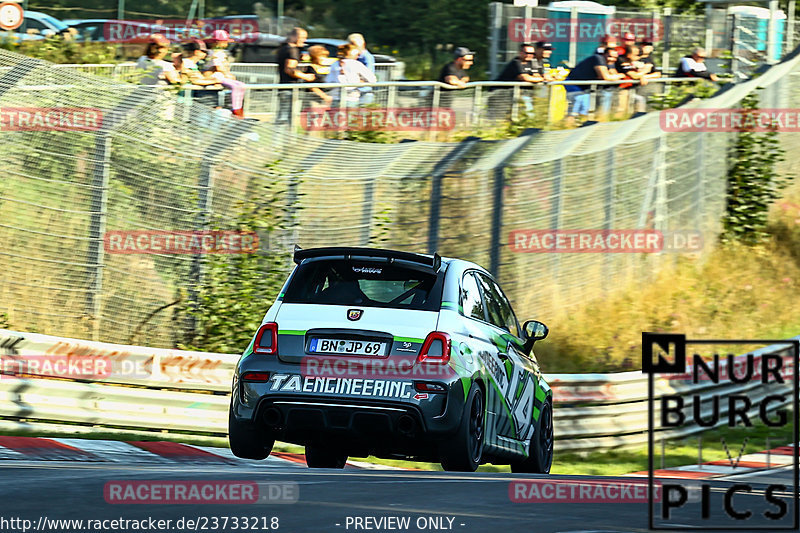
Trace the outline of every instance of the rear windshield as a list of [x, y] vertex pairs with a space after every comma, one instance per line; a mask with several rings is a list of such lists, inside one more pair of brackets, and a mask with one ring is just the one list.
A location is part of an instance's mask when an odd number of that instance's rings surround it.
[[305, 263], [299, 266], [292, 277], [283, 299], [285, 303], [348, 305], [420, 310], [438, 310], [441, 302], [442, 284], [440, 277], [434, 274], [394, 264], [390, 265], [382, 262], [364, 262], [348, 260], [324, 260]]

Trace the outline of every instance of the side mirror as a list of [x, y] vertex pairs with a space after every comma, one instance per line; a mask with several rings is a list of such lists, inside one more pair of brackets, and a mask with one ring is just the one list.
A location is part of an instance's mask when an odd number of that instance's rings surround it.
[[534, 343], [547, 337], [549, 333], [549, 328], [542, 322], [535, 320], [525, 321], [523, 328], [523, 333], [526, 342], [524, 348], [526, 353], [530, 353]]

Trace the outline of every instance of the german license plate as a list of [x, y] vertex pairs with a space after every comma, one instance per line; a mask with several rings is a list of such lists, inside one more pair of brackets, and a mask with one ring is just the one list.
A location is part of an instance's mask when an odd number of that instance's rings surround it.
[[310, 345], [310, 353], [330, 353], [354, 355], [369, 356], [379, 356], [385, 353], [387, 343], [383, 342], [333, 339], [316, 338], [312, 338]]

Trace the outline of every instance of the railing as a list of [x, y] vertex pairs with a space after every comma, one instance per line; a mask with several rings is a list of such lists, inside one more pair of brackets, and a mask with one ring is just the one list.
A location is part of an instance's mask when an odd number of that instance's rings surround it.
[[[245, 100], [245, 115], [256, 117], [263, 121], [287, 124], [297, 127], [303, 126], [302, 115], [311, 111], [321, 112], [327, 107], [342, 108], [355, 106], [347, 98], [347, 92], [341, 88], [369, 89], [356, 105], [365, 105], [382, 108], [451, 109], [455, 117], [454, 129], [480, 128], [519, 119], [522, 114], [543, 116], [549, 124], [559, 122], [567, 115], [570, 101], [580, 92], [567, 93], [565, 85], [584, 87], [589, 96], [589, 112], [597, 112], [598, 98], [604, 88], [614, 89], [621, 85], [634, 85], [628, 89], [609, 91], [601, 106], [607, 114], [629, 116], [634, 112], [639, 98], [647, 111], [651, 109], [647, 104], [650, 96], [663, 94], [673, 83], [698, 83], [701, 78], [660, 78], [642, 86], [635, 80], [611, 81], [559, 81], [537, 84], [518, 82], [471, 82], [463, 89], [455, 89], [451, 86], [436, 81], [386, 82], [367, 84], [248, 84]], [[330, 91], [339, 96], [329, 105], [325, 105], [310, 91], [312, 87]]]
[[[27, 425], [57, 433], [72, 433], [77, 428], [118, 429], [176, 434], [209, 434], [224, 437], [227, 433], [227, 415], [232, 374], [238, 355], [206, 353], [119, 345], [0, 330], [0, 393], [0, 428]], [[605, 374], [556, 374], [545, 376], [553, 389], [557, 452], [608, 449], [641, 445], [647, 441], [647, 376], [639, 372]], [[790, 391], [790, 383], [762, 385], [758, 383], [735, 385], [708, 381], [695, 384], [681, 381], [658, 379], [655, 384], [656, 394], [683, 394], [687, 399], [686, 408], [692, 408], [691, 396], [698, 393], [703, 402], [702, 415], [705, 420], [711, 415], [711, 402], [703, 401], [709, 394], [735, 392], [746, 394], [752, 402], [751, 414], [757, 413], [761, 401], [769, 394]], [[11, 362], [35, 359], [41, 367], [44, 357], [59, 358], [98, 358], [108, 364], [102, 377], [87, 379], [26, 376], [13, 376]], [[681, 438], [710, 428], [687, 424], [683, 429], [660, 431], [657, 438]], [[754, 356], [786, 352], [787, 345], [774, 345], [754, 351]], [[725, 422], [728, 408], [720, 401], [719, 426]], [[771, 412], [791, 403], [791, 393], [785, 403], [769, 403]], [[76, 426], [61, 426], [65, 422]]]
[[[135, 62], [123, 62], [116, 64], [105, 63], [87, 64], [54, 64], [54, 68], [62, 69], [113, 78], [118, 81], [136, 81], [136, 77], [142, 73], [138, 70]], [[278, 70], [278, 65], [274, 63], [231, 63], [231, 72], [240, 80], [249, 84], [264, 84], [277, 83], [279, 79]], [[376, 63], [375, 68], [376, 77], [380, 81], [395, 81], [403, 78], [405, 71], [405, 65], [402, 61], [393, 63]]]

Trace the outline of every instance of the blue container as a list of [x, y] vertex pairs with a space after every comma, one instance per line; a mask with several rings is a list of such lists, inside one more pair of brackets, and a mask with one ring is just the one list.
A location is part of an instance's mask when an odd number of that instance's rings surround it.
[[[605, 27], [607, 20], [614, 17], [615, 8], [611, 6], [606, 6], [595, 2], [583, 0], [569, 0], [565, 1], [552, 2], [547, 6], [548, 12], [548, 19], [553, 20], [557, 28], [569, 28], [569, 24], [564, 22], [569, 20], [571, 16], [571, 11], [573, 7], [577, 8], [578, 17], [579, 21], [584, 22], [588, 21], [592, 23], [597, 22], [597, 27]], [[569, 34], [560, 33], [552, 40], [554, 49], [551, 59], [551, 64], [554, 68], [563, 61], [569, 61], [569, 53], [570, 49]], [[576, 63], [596, 52], [599, 45], [599, 41], [602, 34], [596, 35], [594, 31], [590, 40], [577, 34], [576, 43]]]
[[[740, 31], [738, 37], [741, 44], [766, 54], [767, 49], [769, 18], [769, 10], [761, 7], [747, 6], [730, 6], [727, 14], [736, 14], [737, 25], [749, 31]], [[779, 60], [783, 54], [783, 41], [785, 37], [786, 25], [786, 14], [781, 10], [777, 10], [775, 23], [776, 29], [776, 44], [772, 60]]]

